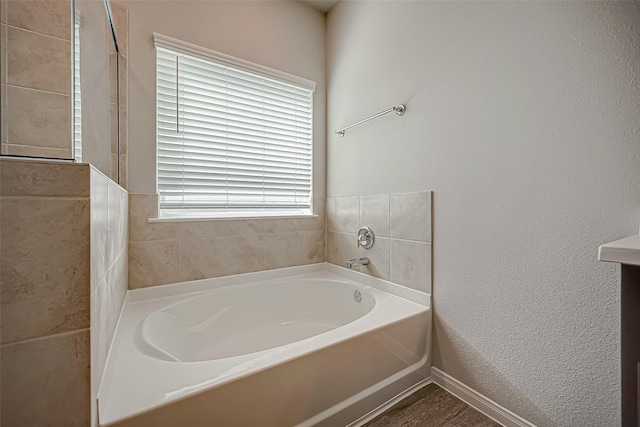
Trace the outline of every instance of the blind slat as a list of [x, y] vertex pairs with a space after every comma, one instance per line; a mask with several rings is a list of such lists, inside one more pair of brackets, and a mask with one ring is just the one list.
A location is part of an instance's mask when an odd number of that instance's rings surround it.
[[185, 54], [157, 48], [157, 165], [160, 206], [164, 214], [181, 215], [233, 210], [252, 215], [262, 212], [287, 211], [303, 212], [311, 206], [312, 162], [312, 114], [313, 94], [311, 90]]

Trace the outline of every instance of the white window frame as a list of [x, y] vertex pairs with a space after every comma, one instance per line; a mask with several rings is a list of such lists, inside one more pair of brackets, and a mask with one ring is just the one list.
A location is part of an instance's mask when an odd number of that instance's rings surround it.
[[[277, 211], [250, 209], [235, 210], [231, 209], [214, 211], [208, 210], [190, 212], [184, 209], [180, 210], [163, 209], [159, 198], [159, 220], [213, 218], [274, 217], [292, 217], [313, 215], [313, 148], [314, 144], [313, 137], [313, 93], [317, 84], [312, 81], [280, 71], [227, 55], [156, 33], [153, 34], [155, 47], [195, 57], [254, 74], [311, 91], [311, 127], [310, 142], [311, 166], [310, 199], [310, 208], [303, 211], [299, 209], [293, 209], [289, 211]], [[159, 160], [157, 156], [156, 161], [156, 182], [158, 183]], [[156, 96], [158, 96], [158, 87], [156, 87]], [[158, 119], [156, 119], [156, 127], [158, 124]], [[158, 187], [156, 192], [160, 195]], [[160, 146], [157, 142], [156, 147]]]

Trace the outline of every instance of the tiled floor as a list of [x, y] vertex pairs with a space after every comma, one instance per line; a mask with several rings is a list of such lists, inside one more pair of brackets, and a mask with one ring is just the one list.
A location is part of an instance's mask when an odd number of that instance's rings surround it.
[[499, 427], [499, 424], [469, 406], [435, 384], [429, 384], [403, 400], [362, 427], [486, 427]]

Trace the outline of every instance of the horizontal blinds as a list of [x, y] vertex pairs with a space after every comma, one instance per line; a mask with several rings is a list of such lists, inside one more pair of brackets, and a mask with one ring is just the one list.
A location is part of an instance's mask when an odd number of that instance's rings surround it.
[[307, 89], [209, 60], [157, 47], [157, 164], [160, 207], [164, 213], [191, 215], [195, 213], [238, 211], [244, 213], [283, 211], [303, 211], [310, 208], [312, 169], [312, 91]]
[[74, 86], [73, 109], [74, 113], [73, 124], [74, 158], [76, 162], [82, 162], [82, 118], [81, 114], [82, 110], [81, 99], [80, 72], [80, 43], [79, 39], [80, 31], [80, 24], [77, 18], [74, 27], [74, 48], [73, 65], [74, 73], [73, 78]]

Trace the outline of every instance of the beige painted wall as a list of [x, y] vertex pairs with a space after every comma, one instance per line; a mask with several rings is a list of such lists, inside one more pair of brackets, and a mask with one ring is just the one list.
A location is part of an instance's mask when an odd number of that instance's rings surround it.
[[156, 192], [155, 71], [155, 51], [152, 34], [156, 32], [207, 48], [315, 81], [317, 86], [314, 98], [314, 197], [325, 197], [325, 106], [324, 15], [302, 3], [287, 1], [133, 1], [128, 0], [119, 2], [129, 9], [130, 34], [129, 43], [129, 153], [129, 192], [151, 194]]
[[[426, 190], [434, 190], [434, 365], [538, 426], [610, 426], [619, 424], [619, 276], [617, 267], [596, 261], [597, 245], [637, 232], [640, 219], [640, 63], [640, 10], [637, 2], [344, 2], [340, 2], [328, 15], [327, 60], [328, 97], [327, 188], [330, 197]], [[403, 117], [385, 116], [349, 131], [343, 139], [333, 135], [333, 130], [403, 101], [409, 110]], [[366, 154], [367, 168], [353, 167]]]

